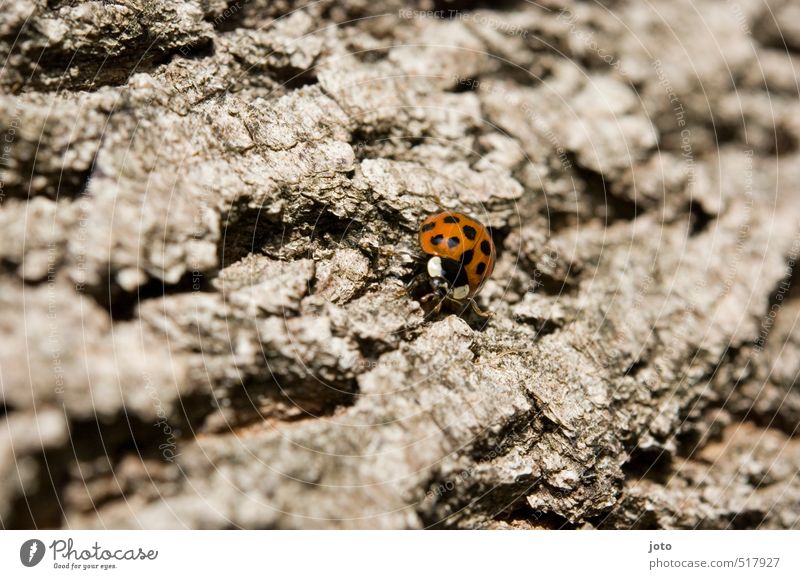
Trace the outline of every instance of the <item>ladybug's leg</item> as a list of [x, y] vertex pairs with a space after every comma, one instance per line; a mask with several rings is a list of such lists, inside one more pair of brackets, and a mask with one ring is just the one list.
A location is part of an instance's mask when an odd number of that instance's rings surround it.
[[419, 301], [422, 304], [426, 303], [435, 297], [437, 297], [437, 294], [433, 293], [429, 293], [420, 298]]
[[436, 304], [431, 311], [426, 314], [426, 317], [434, 317], [441, 311], [442, 307], [446, 300], [441, 298], [436, 292], [430, 293], [424, 296], [419, 300], [420, 304], [424, 304], [432, 300], [432, 299], [439, 298], [439, 300]]
[[[427, 294], [418, 300], [422, 305], [432, 300], [441, 297], [437, 293], [434, 292]], [[444, 299], [440, 299], [434, 309], [438, 312], [441, 309], [442, 305], [445, 300]]]
[[482, 311], [474, 300], [475, 299], [470, 299], [470, 305], [473, 312], [477, 315], [483, 318], [487, 318], [491, 317], [495, 314], [490, 311]]
[[[440, 299], [435, 306], [428, 315], [432, 317], [437, 316], [441, 310], [445, 300], [444, 299]], [[430, 295], [425, 297], [439, 297], [435, 294], [428, 294]]]
[[412, 292], [418, 288], [418, 287], [424, 283], [426, 277], [426, 273], [422, 272], [414, 276], [405, 286], [407, 291]]
[[425, 273], [420, 273], [413, 277], [409, 282], [404, 285], [403, 289], [397, 291], [396, 296], [400, 297], [406, 294], [412, 294], [424, 283], [425, 279]]

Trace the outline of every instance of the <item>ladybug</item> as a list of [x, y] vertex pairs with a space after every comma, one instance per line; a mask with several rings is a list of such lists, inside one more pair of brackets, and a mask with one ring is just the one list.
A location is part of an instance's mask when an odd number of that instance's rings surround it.
[[495, 245], [487, 228], [477, 221], [461, 213], [446, 211], [425, 219], [419, 228], [419, 243], [422, 250], [429, 258], [426, 266], [428, 282], [431, 293], [422, 298], [422, 303], [438, 296], [439, 300], [433, 312], [438, 313], [444, 302], [450, 302], [458, 306], [469, 304], [473, 312], [482, 317], [489, 317], [493, 313], [481, 311], [473, 299], [493, 272], [496, 256]]

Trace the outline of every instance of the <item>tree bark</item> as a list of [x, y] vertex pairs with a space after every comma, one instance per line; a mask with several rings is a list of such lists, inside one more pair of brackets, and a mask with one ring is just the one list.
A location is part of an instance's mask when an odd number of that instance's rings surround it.
[[[800, 525], [799, 293], [795, 266], [800, 254], [798, 53], [800, 36], [791, 2], [636, 2], [568, 2], [459, 3], [458, 10], [427, 3], [185, 0], [63, 1], [21, 0], [0, 17], [0, 141], [0, 415], [0, 521], [3, 527], [134, 528], [796, 528]], [[495, 315], [487, 321], [452, 312], [431, 318], [404, 288], [423, 260], [416, 241], [418, 223], [441, 208], [465, 212], [491, 227], [498, 250], [497, 268], [478, 300]]]

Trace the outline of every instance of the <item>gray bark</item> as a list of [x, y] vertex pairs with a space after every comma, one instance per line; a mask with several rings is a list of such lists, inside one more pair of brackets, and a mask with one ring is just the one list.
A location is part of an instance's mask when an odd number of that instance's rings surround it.
[[[800, 32], [791, 2], [700, 2], [510, 3], [499, 10], [468, 1], [466, 12], [391, 1], [331, 3], [122, 0], [117, 2], [18, 0], [0, 15], [0, 142], [0, 398], [0, 522], [3, 527], [245, 528], [797, 528], [800, 524], [800, 416], [797, 258], [800, 253], [798, 52]], [[428, 317], [403, 287], [421, 258], [415, 237], [419, 221], [443, 208], [470, 213], [492, 228], [499, 252], [497, 268], [478, 301], [496, 314], [485, 323], [463, 314]]]

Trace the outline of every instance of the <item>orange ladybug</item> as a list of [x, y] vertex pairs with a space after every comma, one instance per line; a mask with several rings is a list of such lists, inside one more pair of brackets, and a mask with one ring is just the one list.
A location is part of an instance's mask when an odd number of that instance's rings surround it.
[[493, 313], [481, 311], [473, 299], [478, 293], [493, 271], [496, 257], [495, 245], [486, 227], [477, 221], [461, 213], [446, 211], [425, 219], [419, 228], [419, 243], [423, 252], [430, 257], [427, 262], [427, 272], [428, 282], [432, 293], [422, 298], [423, 303], [435, 297], [441, 298], [433, 312], [437, 314], [446, 300], [459, 306], [467, 303], [476, 314], [483, 317], [489, 317]]

